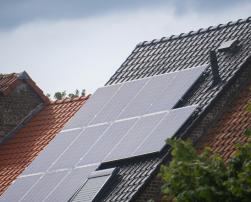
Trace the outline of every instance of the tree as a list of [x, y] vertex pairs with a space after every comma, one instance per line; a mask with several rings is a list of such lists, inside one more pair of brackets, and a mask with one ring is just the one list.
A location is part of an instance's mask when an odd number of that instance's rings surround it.
[[66, 91], [61, 91], [63, 92], [57, 92], [54, 94], [54, 98], [57, 100], [61, 100], [65, 98], [66, 94]]
[[[226, 164], [219, 155], [213, 152], [210, 148], [206, 148], [201, 154], [198, 154], [190, 141], [177, 140], [171, 139], [167, 140], [167, 143], [172, 147], [171, 156], [172, 154], [172, 159], [169, 165], [162, 165], [160, 175], [163, 181], [162, 191], [165, 201], [190, 202], [215, 202], [219, 201], [236, 202], [251, 202], [251, 130], [247, 129], [244, 133], [244, 135], [248, 136], [248, 142], [245, 144], [237, 144], [235, 153]], [[247, 107], [250, 112], [251, 110], [250, 102]]]
[[[55, 93], [54, 95], [54, 99], [59, 100], [61, 100], [65, 98], [75, 98], [80, 96], [79, 90], [77, 89], [76, 88], [75, 93], [71, 93], [67, 94], [65, 90], [61, 92], [60, 91]], [[85, 94], [86, 90], [84, 88], [81, 92], [81, 96], [85, 96]], [[47, 94], [48, 97], [50, 97], [50, 94]]]
[[197, 154], [197, 153], [191, 142], [180, 140], [168, 140], [168, 142], [172, 147], [172, 160], [169, 165], [161, 167], [161, 172], [160, 174], [163, 180], [164, 184], [162, 187], [162, 191], [164, 195], [164, 200], [168, 201], [187, 202], [212, 202], [217, 201], [240, 202], [248, 202], [251, 198], [251, 145], [250, 136], [247, 144], [243, 145], [237, 145], [237, 150], [234, 156], [233, 156], [226, 165], [222, 158], [218, 155], [212, 152], [211, 148], [206, 148], [202, 154]]

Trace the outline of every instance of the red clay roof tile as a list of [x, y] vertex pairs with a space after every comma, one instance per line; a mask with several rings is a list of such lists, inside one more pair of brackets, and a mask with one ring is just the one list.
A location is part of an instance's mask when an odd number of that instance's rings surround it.
[[218, 123], [216, 127], [208, 134], [204, 138], [203, 136], [197, 144], [199, 152], [206, 146], [212, 147], [212, 150], [220, 154], [226, 162], [231, 156], [235, 150], [235, 144], [239, 142], [239, 143], [243, 143], [247, 141], [247, 137], [244, 136], [243, 133], [248, 127], [251, 127], [251, 113], [246, 110], [247, 103], [251, 102], [251, 83], [245, 87], [242, 91], [230, 110], [226, 112]]
[[68, 120], [75, 114], [88, 98], [90, 96], [84, 97], [83, 96], [79, 98], [69, 99], [65, 99], [61, 101], [52, 101], [47, 105], [36, 115], [27, 123], [25, 127], [20, 130], [15, 136], [0, 147], [0, 196], [17, 177], [17, 176], [21, 174], [23, 170], [27, 167], [38, 154], [56, 135], [63, 127]]

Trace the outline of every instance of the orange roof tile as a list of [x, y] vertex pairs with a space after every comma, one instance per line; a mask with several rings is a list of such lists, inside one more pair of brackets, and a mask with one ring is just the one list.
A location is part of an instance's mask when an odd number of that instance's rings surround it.
[[214, 129], [207, 135], [202, 137], [197, 144], [199, 151], [201, 151], [206, 146], [212, 147], [212, 150], [218, 153], [223, 157], [226, 162], [236, 150], [234, 145], [238, 142], [243, 143], [247, 141], [247, 137], [244, 136], [243, 133], [247, 128], [251, 127], [251, 112], [247, 112], [247, 103], [251, 102], [251, 83], [244, 88], [240, 93], [236, 100], [233, 104], [231, 109], [221, 118]]
[[82, 97], [71, 99], [66, 99], [59, 101], [55, 101], [48, 104], [26, 124], [26, 126], [19, 131], [14, 137], [3, 144], [0, 148], [0, 195], [5, 191], [12, 181], [16, 179], [22, 172], [32, 161], [38, 154], [56, 135], [63, 127], [68, 120], [75, 114], [88, 98], [88, 97]]

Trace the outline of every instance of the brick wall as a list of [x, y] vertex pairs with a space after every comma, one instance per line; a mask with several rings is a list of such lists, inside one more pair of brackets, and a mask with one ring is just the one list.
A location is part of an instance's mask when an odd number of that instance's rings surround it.
[[[240, 92], [249, 82], [251, 78], [251, 68], [250, 63], [248, 67], [246, 64], [246, 66], [235, 81], [230, 85], [227, 91], [225, 91], [211, 107], [209, 112], [197, 123], [195, 127], [194, 127], [188, 132], [189, 136], [193, 141], [195, 145], [200, 143], [197, 141], [203, 136], [208, 134], [213, 128], [217, 123], [220, 118], [231, 108], [234, 101], [238, 96]], [[135, 199], [136, 202], [146, 202], [152, 199], [156, 202], [161, 201], [161, 193], [160, 191], [162, 184], [161, 180], [156, 174], [147, 184]], [[158, 174], [158, 169], [157, 172]]]
[[36, 95], [29, 85], [24, 82], [20, 84], [14, 89], [12, 91], [9, 95], [5, 96], [1, 94], [0, 95], [0, 139], [9, 132], [32, 110], [39, 104], [43, 102], [42, 101], [38, 95]]
[[139, 194], [135, 201], [138, 202], [144, 202], [151, 201], [151, 200], [155, 202], [160, 202], [161, 200], [161, 188], [162, 182], [160, 177], [156, 175], [150, 181], [150, 183], [146, 186], [141, 194]]

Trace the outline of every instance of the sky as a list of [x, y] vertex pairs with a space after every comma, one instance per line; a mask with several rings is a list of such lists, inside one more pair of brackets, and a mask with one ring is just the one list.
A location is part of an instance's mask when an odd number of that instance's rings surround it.
[[251, 0], [141, 0], [20, 0], [0, 0], [0, 73], [21, 72], [25, 70], [45, 93], [55, 94], [54, 92], [65, 90], [70, 93], [78, 89], [86, 89], [87, 93], [92, 93], [99, 87], [103, 86], [129, 55], [139, 42], [152, 40], [176, 34], [184, 33], [217, 24], [249, 17], [251, 8]]

